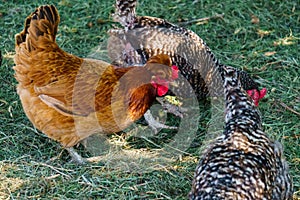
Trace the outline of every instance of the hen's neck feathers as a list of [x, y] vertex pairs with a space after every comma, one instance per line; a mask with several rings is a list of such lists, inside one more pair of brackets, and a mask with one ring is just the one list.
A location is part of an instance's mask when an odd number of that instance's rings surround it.
[[239, 75], [236, 69], [231, 67], [225, 66], [222, 71], [222, 75], [224, 78], [224, 90], [226, 106], [225, 121], [227, 124], [230, 120], [234, 120], [236, 118], [241, 118], [249, 123], [249, 125], [255, 125], [259, 127], [261, 127], [261, 119], [260, 114], [258, 110], [255, 106], [253, 102], [242, 88], [241, 85], [239, 78], [240, 79]]

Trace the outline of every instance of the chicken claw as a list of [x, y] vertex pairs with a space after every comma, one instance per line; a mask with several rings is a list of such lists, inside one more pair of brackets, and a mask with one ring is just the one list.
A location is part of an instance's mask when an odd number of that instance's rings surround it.
[[152, 115], [150, 110], [148, 110], [144, 115], [144, 117], [147, 122], [149, 126], [154, 132], [156, 134], [158, 133], [160, 129], [177, 129], [177, 127], [173, 126], [168, 126], [164, 124], [161, 123], [155, 119], [154, 119], [153, 115]]

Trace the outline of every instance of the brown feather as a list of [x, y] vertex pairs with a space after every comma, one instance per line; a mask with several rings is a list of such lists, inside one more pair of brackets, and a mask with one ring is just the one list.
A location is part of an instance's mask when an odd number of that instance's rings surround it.
[[[58, 25], [60, 18], [55, 6], [42, 6], [35, 10], [25, 21], [25, 26], [23, 31], [15, 36], [16, 44], [15, 49], [16, 53], [14, 61], [15, 78], [19, 83], [17, 87], [24, 111], [33, 125], [51, 138], [58, 141], [64, 146], [69, 147], [74, 145], [83, 139], [97, 132], [102, 132], [107, 134], [120, 131], [142, 116], [149, 108], [155, 99], [156, 95], [156, 89], [151, 83], [153, 76], [159, 76], [171, 80], [172, 74], [169, 56], [163, 55], [154, 56], [144, 67], [138, 67], [120, 68], [100, 60], [88, 59], [83, 59], [68, 53], [59, 48], [55, 41]], [[161, 67], [157, 67], [158, 63]]]

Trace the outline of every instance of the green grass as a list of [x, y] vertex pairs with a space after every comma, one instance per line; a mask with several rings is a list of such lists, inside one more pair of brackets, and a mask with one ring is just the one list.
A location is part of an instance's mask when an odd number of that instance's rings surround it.
[[[16, 82], [13, 76], [14, 35], [22, 30], [25, 18], [38, 6], [47, 3], [41, 0], [31, 1], [10, 1], [0, 0], [0, 32], [1, 50], [4, 57], [0, 72], [0, 199], [137, 199], [186, 199], [197, 162], [200, 149], [199, 144], [187, 154], [163, 167], [158, 166], [153, 170], [142, 170], [114, 168], [104, 162], [83, 166], [78, 166], [68, 162], [70, 158], [57, 142], [52, 141], [34, 128], [25, 115], [16, 92]], [[245, 69], [255, 77], [269, 91], [265, 102], [261, 102], [260, 109], [263, 116], [263, 124], [265, 132], [282, 143], [285, 149], [285, 155], [290, 166], [290, 172], [294, 180], [295, 193], [300, 193], [300, 115], [300, 68], [299, 64], [300, 18], [300, 8], [296, 1], [233, 1], [204, 1], [200, 0], [193, 5], [187, 0], [168, 1], [164, 0], [156, 1], [146, 0], [139, 4], [138, 11], [139, 15], [149, 15], [164, 18], [174, 23], [225, 13], [224, 19], [213, 19], [205, 23], [198, 24], [194, 23], [187, 26], [203, 38], [222, 63]], [[97, 46], [105, 41], [107, 37], [106, 31], [113, 26], [110, 15], [114, 1], [76, 1], [63, 0], [54, 2], [60, 12], [61, 18], [57, 41], [64, 50], [83, 57], [88, 55]], [[136, 137], [129, 137], [123, 148], [130, 150], [142, 148], [156, 148], [151, 143], [143, 141]], [[123, 135], [112, 136], [113, 141], [124, 140]], [[158, 143], [169, 132], [165, 132], [156, 139]], [[259, 23], [251, 23], [252, 16], [259, 18]], [[207, 120], [203, 117], [198, 126], [206, 125]], [[206, 131], [201, 128], [197, 131], [200, 135]], [[84, 155], [89, 155], [85, 151], [81, 150]]]

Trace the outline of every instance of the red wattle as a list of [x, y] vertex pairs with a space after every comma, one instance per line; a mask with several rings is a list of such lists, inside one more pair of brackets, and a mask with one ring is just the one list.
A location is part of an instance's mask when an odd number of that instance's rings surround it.
[[158, 96], [162, 96], [165, 95], [168, 91], [168, 87], [161, 85], [159, 85], [157, 89], [157, 92]]
[[151, 83], [157, 90], [157, 94], [158, 96], [162, 96], [166, 94], [167, 93], [169, 89], [169, 85], [168, 81], [165, 80], [158, 77], [156, 77], [155, 80], [152, 80]]

